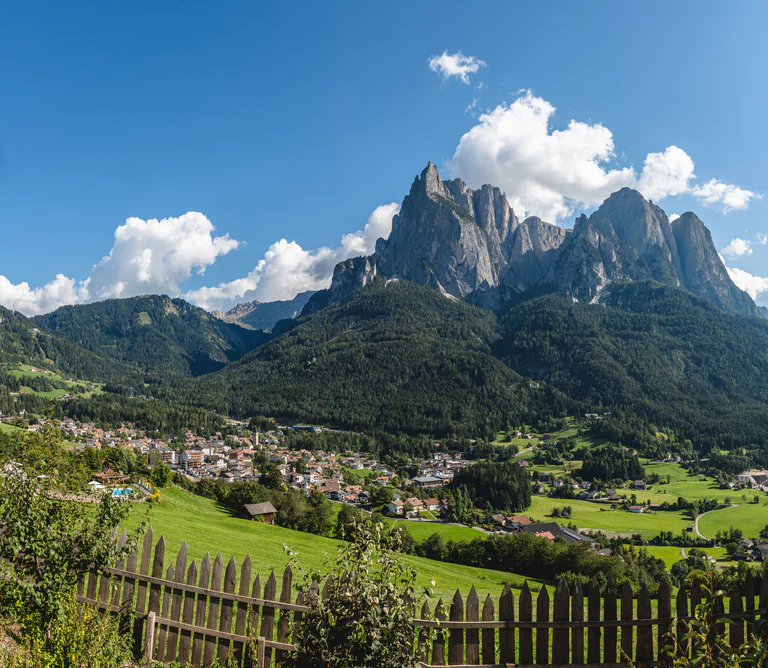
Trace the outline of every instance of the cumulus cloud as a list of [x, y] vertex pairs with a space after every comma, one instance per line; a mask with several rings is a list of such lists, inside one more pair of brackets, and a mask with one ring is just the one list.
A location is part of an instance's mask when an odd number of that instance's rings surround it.
[[670, 222], [672, 222], [680, 217], [680, 215], [676, 213], [670, 213], [668, 217]]
[[461, 51], [451, 54], [446, 51], [441, 55], [431, 57], [428, 62], [430, 70], [441, 75], [444, 80], [453, 77], [459, 78], [464, 83], [468, 85], [470, 82], [469, 75], [478, 72], [480, 68], [486, 66], [485, 62], [473, 56], [464, 56]]
[[721, 250], [721, 252], [724, 257], [735, 258], [752, 255], [753, 251], [751, 241], [738, 238], [734, 238], [726, 247]]
[[271, 245], [264, 256], [247, 276], [213, 287], [206, 287], [183, 294], [184, 298], [206, 309], [225, 309], [240, 301], [269, 301], [290, 299], [300, 292], [323, 289], [329, 286], [335, 265], [348, 258], [374, 253], [377, 238], [388, 238], [391, 231], [393, 217], [399, 210], [399, 204], [392, 203], [375, 208], [363, 230], [344, 235], [336, 248], [322, 247], [306, 251], [297, 242], [283, 239]]
[[695, 186], [692, 190], [692, 194], [696, 197], [702, 200], [705, 205], [714, 206], [719, 206], [724, 214], [734, 210], [741, 210], [746, 209], [751, 199], [755, 198], [759, 199], [763, 196], [753, 192], [734, 185], [722, 183], [716, 179], [712, 179], [701, 186]]
[[63, 305], [77, 303], [86, 299], [88, 294], [87, 287], [73, 279], [67, 277], [62, 274], [58, 274], [55, 279], [42, 287], [32, 289], [26, 281], [16, 284], [11, 283], [5, 276], [0, 276], [0, 304], [11, 310], [15, 310], [30, 316], [51, 311]]
[[724, 212], [744, 207], [756, 193], [713, 180], [701, 186], [695, 185], [694, 161], [683, 149], [672, 145], [660, 152], [649, 153], [639, 174], [631, 167], [611, 167], [616, 155], [612, 132], [603, 125], [571, 120], [564, 130], [552, 130], [550, 123], [556, 109], [552, 104], [528, 90], [510, 104], [500, 106], [479, 116], [477, 124], [462, 137], [448, 165], [451, 171], [474, 187], [487, 183], [498, 185], [506, 191], [512, 205], [519, 214], [535, 214], [553, 222], [569, 217], [577, 207], [591, 207], [600, 204], [609, 194], [625, 186], [635, 188], [654, 200], [685, 193], [694, 195], [710, 206], [720, 206]]
[[190, 212], [176, 218], [142, 220], [138, 218], [130, 218], [116, 229], [114, 245], [110, 253], [94, 266], [88, 279], [81, 281], [61, 275], [43, 287], [31, 289], [26, 282], [14, 285], [5, 276], [0, 276], [0, 304], [29, 315], [48, 312], [64, 305], [102, 299], [160, 293], [178, 297], [181, 290], [180, 285], [194, 274], [200, 274], [217, 259], [238, 247], [239, 242], [226, 235], [214, 236], [214, 226], [202, 213]]
[[756, 301], [762, 296], [768, 293], [768, 277], [761, 277], [755, 276], [741, 269], [726, 267], [731, 278], [738, 287], [746, 292]]

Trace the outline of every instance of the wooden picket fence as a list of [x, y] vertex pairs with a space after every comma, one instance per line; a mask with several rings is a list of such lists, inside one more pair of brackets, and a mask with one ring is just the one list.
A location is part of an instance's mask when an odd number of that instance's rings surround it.
[[[425, 602], [415, 626], [414, 646], [429, 657], [425, 667], [438, 666], [497, 668], [543, 665], [594, 667], [625, 666], [630, 659], [637, 667], [667, 665], [668, 631], [677, 623], [678, 637], [683, 638], [685, 623], [702, 599], [702, 589], [695, 581], [689, 593], [681, 589], [676, 593], [674, 614], [672, 590], [664, 580], [659, 587], [655, 618], [650, 592], [643, 587], [635, 597], [628, 583], [618, 590], [610, 579], [602, 592], [595, 579], [585, 592], [577, 586], [571, 591], [562, 579], [554, 590], [543, 586], [536, 597], [525, 582], [517, 599], [507, 583], [498, 601], [498, 613], [490, 594], [481, 606], [474, 586], [465, 600], [458, 590], [447, 607], [440, 600], [432, 612]], [[279, 665], [285, 654], [293, 649], [290, 640], [308, 609], [300, 592], [292, 603], [293, 585], [290, 565], [283, 572], [279, 598], [274, 570], [262, 588], [260, 574], [252, 581], [250, 556], [245, 559], [238, 571], [234, 556], [225, 565], [220, 552], [212, 563], [208, 553], [198, 567], [196, 560], [187, 565], [187, 543], [183, 545], [174, 562], [166, 567], [165, 540], [162, 536], [153, 548], [153, 533], [150, 527], [144, 536], [142, 547], [104, 574], [91, 573], [78, 584], [77, 600], [112, 613], [133, 613], [133, 647], [137, 657], [207, 668], [217, 660], [224, 667], [231, 660], [245, 668]], [[728, 619], [717, 628], [734, 647], [743, 643], [754, 618], [768, 619], [768, 576], [756, 581], [749, 575], [742, 591], [729, 592], [727, 613], [722, 598], [718, 599], [717, 619]], [[330, 575], [322, 589], [314, 582], [313, 593], [325, 597], [333, 583]], [[429, 628], [438, 630], [429, 641]], [[126, 533], [119, 540], [125, 545]]]

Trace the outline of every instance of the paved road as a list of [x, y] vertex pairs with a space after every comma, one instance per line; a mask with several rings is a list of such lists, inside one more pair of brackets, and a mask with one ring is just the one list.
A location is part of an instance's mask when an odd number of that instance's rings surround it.
[[[698, 527], [699, 519], [705, 515], [711, 512], [715, 512], [717, 510], [723, 510], [718, 508], [714, 510], [703, 513], [699, 515], [695, 518], [694, 525], [694, 530], [697, 535], [705, 539], [709, 539], [710, 538], [701, 534]], [[733, 508], [738, 506], [738, 504], [732, 504], [727, 508]]]

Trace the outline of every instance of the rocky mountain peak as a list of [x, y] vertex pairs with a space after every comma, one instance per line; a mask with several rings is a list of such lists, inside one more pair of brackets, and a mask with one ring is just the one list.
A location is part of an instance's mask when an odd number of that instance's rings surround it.
[[469, 299], [492, 309], [500, 309], [516, 295], [530, 291], [567, 290], [578, 300], [599, 301], [601, 294], [615, 282], [654, 280], [675, 287], [683, 287], [729, 311], [758, 314], [754, 302], [733, 284], [717, 253], [708, 230], [694, 214], [686, 214], [671, 224], [665, 212], [635, 189], [623, 188], [609, 196], [591, 216], [580, 215], [572, 230], [545, 222], [535, 215], [519, 222], [503, 190], [487, 184], [475, 190], [459, 179], [443, 181], [436, 166], [431, 161], [415, 180], [393, 222], [389, 239], [378, 239], [374, 255], [340, 263], [336, 268], [330, 293], [312, 302], [336, 301], [380, 275], [392, 278], [404, 278], [440, 289], [443, 293], [461, 299]]

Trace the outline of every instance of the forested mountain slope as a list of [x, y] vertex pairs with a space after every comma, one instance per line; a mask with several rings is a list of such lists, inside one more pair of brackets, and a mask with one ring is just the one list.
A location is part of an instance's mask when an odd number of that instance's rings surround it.
[[172, 299], [166, 296], [151, 295], [124, 299], [115, 299], [83, 305], [62, 307], [51, 313], [35, 317], [34, 322], [44, 330], [69, 340], [101, 356], [117, 360], [144, 372], [160, 375], [194, 376], [214, 371], [237, 359], [269, 338], [265, 333], [221, 321], [205, 311], [179, 299]]
[[679, 435], [702, 441], [710, 438], [725, 446], [747, 446], [751, 444], [768, 444], [768, 321], [761, 318], [728, 314], [685, 291], [649, 282], [615, 286], [603, 296], [603, 305], [580, 304], [558, 296], [547, 296], [519, 305], [499, 319], [502, 338], [493, 345], [493, 353], [518, 373], [548, 382], [574, 399], [587, 402], [594, 408], [621, 408], [654, 424], [673, 428]]
[[0, 364], [6, 365], [28, 364], [58, 371], [67, 376], [102, 382], [116, 381], [132, 374], [131, 370], [111, 359], [105, 359], [65, 339], [51, 335], [40, 330], [31, 320], [19, 313], [11, 311], [0, 306]]
[[529, 387], [529, 383], [492, 356], [489, 348], [497, 337], [496, 315], [472, 305], [446, 298], [437, 291], [408, 282], [378, 281], [341, 303], [303, 317], [285, 333], [221, 371], [183, 385], [189, 401], [198, 401], [209, 407], [243, 417], [262, 413], [357, 429], [444, 435], [490, 435], [508, 423], [517, 424], [555, 413], [563, 414], [574, 405], [557, 393]]

